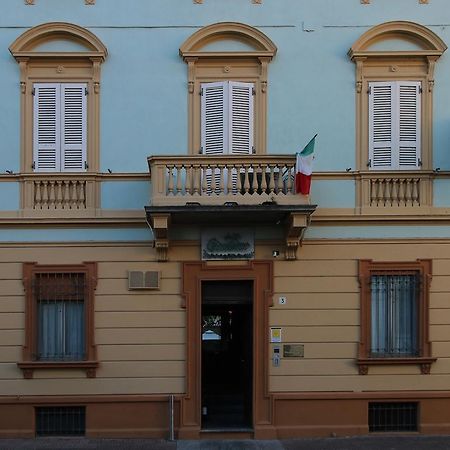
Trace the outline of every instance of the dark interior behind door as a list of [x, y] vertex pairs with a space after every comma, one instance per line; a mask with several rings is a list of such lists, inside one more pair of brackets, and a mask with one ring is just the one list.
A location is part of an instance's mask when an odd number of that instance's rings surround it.
[[209, 281], [202, 283], [202, 427], [206, 429], [247, 428], [251, 427], [252, 416], [253, 309], [252, 297], [253, 285], [251, 281]]

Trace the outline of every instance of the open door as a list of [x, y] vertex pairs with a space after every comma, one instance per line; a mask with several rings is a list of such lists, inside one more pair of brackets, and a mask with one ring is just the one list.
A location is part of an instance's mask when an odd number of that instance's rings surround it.
[[202, 324], [201, 335], [202, 357], [202, 429], [211, 430], [232, 429], [237, 430], [251, 428], [252, 420], [253, 332], [253, 281], [233, 281], [202, 281]]

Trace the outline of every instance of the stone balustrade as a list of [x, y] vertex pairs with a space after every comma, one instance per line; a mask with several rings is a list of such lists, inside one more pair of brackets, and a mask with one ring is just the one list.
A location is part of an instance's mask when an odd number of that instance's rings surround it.
[[241, 204], [261, 204], [267, 202], [274, 202], [280, 204], [309, 204], [309, 198], [295, 192], [295, 155], [263, 156], [252, 155], [244, 156], [227, 155], [213, 156], [198, 156], [161, 157], [157, 156], [148, 158], [152, 181], [152, 206], [184, 205], [190, 203], [196, 203], [206, 205], [218, 205], [230, 202]]
[[98, 200], [96, 181], [94, 175], [86, 174], [58, 174], [40, 173], [24, 176], [23, 184], [23, 208], [25, 212], [36, 214], [48, 214], [72, 211], [76, 212], [91, 211], [97, 207]]
[[426, 207], [430, 207], [432, 203], [432, 174], [424, 171], [422, 172], [417, 171], [413, 172], [391, 172], [365, 173], [361, 175], [362, 199], [361, 203], [363, 208], [376, 209], [382, 208], [413, 209]]

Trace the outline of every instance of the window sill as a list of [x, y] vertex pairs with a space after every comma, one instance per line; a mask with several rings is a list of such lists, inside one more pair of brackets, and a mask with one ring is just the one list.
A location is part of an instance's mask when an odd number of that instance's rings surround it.
[[357, 360], [360, 375], [366, 375], [368, 371], [370, 365], [413, 365], [419, 365], [421, 370], [421, 374], [430, 374], [431, 364], [437, 360], [437, 358], [427, 357], [402, 357], [400, 358], [361, 358]]
[[67, 361], [69, 362], [53, 361], [48, 362], [40, 361], [27, 361], [17, 363], [18, 367], [23, 371], [23, 375], [25, 379], [29, 379], [33, 378], [34, 370], [51, 369], [85, 369], [87, 378], [96, 378], [96, 370], [99, 364], [97, 361]]

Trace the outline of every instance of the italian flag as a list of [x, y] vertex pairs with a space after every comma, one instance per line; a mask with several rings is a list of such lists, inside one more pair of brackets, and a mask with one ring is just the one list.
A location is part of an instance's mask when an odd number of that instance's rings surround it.
[[314, 156], [314, 151], [315, 141], [317, 134], [309, 141], [302, 151], [296, 154], [296, 179], [295, 177], [296, 192], [307, 196], [310, 192], [311, 181], [312, 167]]

